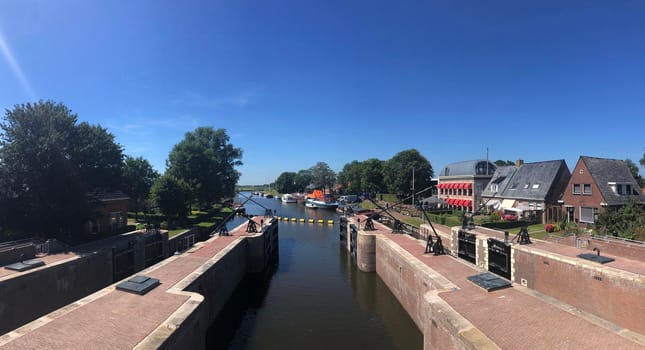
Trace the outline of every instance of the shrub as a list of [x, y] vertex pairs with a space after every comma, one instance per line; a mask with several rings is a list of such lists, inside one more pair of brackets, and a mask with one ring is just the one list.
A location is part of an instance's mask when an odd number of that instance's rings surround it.
[[545, 230], [546, 232], [551, 233], [554, 231], [554, 225], [549, 223], [545, 225]]

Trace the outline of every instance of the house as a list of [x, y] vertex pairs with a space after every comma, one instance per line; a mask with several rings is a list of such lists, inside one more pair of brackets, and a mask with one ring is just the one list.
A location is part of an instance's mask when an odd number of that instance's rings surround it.
[[641, 203], [645, 203], [645, 197], [626, 164], [621, 160], [581, 156], [578, 161], [573, 171], [564, 194], [563, 199], [567, 221], [582, 224], [593, 224], [597, 219], [598, 214], [608, 208], [618, 208], [627, 204], [631, 199]]
[[562, 210], [560, 201], [571, 176], [565, 160], [556, 160], [526, 163], [518, 159], [517, 166], [509, 166], [499, 171], [497, 177], [494, 173], [493, 178], [482, 195], [483, 198], [496, 200], [497, 209], [506, 213], [522, 217], [531, 217], [535, 220], [543, 222], [553, 222], [560, 221]]
[[478, 211], [481, 199], [481, 195], [496, 170], [496, 165], [486, 160], [479, 159], [452, 163], [443, 168], [438, 178], [437, 189], [439, 199], [444, 200], [449, 208], [467, 211], [471, 212]]
[[489, 210], [493, 210], [497, 211], [501, 210], [503, 201], [502, 194], [510, 182], [510, 180], [518, 167], [514, 165], [509, 165], [505, 166], [498, 166], [489, 182], [481, 195], [483, 206], [489, 208]]
[[95, 191], [87, 194], [88, 200], [94, 209], [91, 219], [87, 222], [86, 232], [96, 234], [114, 232], [122, 228], [127, 226], [127, 213], [129, 197], [120, 191], [107, 191]]

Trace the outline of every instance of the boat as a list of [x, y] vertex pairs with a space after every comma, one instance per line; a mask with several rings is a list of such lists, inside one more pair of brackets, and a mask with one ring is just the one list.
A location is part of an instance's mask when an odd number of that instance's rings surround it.
[[334, 209], [338, 208], [339, 202], [334, 201], [328, 196], [324, 194], [322, 190], [314, 190], [311, 194], [307, 194], [307, 198], [305, 202], [305, 206], [309, 208]]
[[291, 194], [286, 194], [282, 195], [281, 199], [283, 203], [297, 203], [297, 201], [296, 197]]

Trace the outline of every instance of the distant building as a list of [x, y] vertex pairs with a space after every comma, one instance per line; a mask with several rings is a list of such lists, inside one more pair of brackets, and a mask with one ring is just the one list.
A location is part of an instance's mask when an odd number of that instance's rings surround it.
[[508, 166], [500, 167], [493, 176], [482, 196], [486, 200], [488, 207], [522, 217], [531, 217], [542, 222], [551, 222], [560, 221], [562, 212], [561, 201], [563, 194], [571, 175], [564, 159], [529, 163], [518, 161], [517, 166]]
[[492, 163], [486, 160], [479, 159], [474, 160], [452, 163], [443, 168], [438, 178], [437, 190], [439, 198], [444, 201], [449, 208], [457, 209], [471, 212], [479, 209], [481, 199], [481, 195], [496, 170], [496, 166]]
[[120, 191], [96, 191], [87, 194], [91, 205], [95, 208], [92, 218], [88, 221], [86, 229], [88, 233], [96, 234], [114, 232], [126, 226], [127, 226], [127, 214], [129, 197]]
[[491, 210], [502, 210], [502, 203], [503, 201], [502, 194], [510, 182], [510, 181], [518, 166], [512, 165], [506, 166], [498, 166], [490, 181], [482, 193], [482, 200], [484, 205]]
[[564, 206], [567, 220], [581, 224], [593, 224], [597, 219], [598, 214], [608, 208], [618, 208], [627, 204], [631, 199], [641, 203], [645, 203], [645, 196], [625, 163], [621, 160], [581, 156], [574, 169], [563, 197]]

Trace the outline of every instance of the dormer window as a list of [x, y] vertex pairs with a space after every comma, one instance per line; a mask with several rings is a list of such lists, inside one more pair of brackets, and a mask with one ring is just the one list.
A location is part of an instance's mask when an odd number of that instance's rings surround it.
[[617, 195], [631, 195], [632, 193], [632, 185], [628, 183], [624, 183], [608, 182], [608, 184], [611, 190]]
[[531, 188], [534, 190], [536, 190], [540, 188], [540, 184], [538, 183], [534, 184], [533, 184]]

